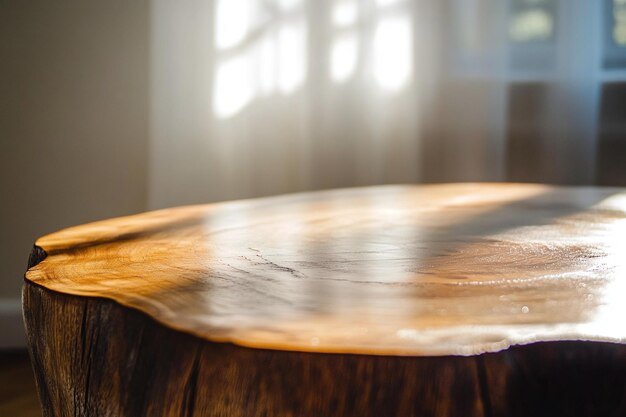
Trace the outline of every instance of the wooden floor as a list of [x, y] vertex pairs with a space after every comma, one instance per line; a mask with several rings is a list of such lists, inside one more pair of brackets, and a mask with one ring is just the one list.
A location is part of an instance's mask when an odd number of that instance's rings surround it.
[[27, 352], [25, 350], [5, 351], [0, 350], [0, 416], [5, 417], [41, 417], [41, 411], [36, 391], [33, 373]]

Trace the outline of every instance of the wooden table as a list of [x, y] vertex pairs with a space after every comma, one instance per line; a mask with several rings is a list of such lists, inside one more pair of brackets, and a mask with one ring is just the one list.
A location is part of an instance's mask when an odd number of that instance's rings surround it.
[[40, 396], [46, 416], [288, 416], [292, 417], [355, 416], [495, 416], [626, 415], [626, 190], [614, 188], [575, 188], [512, 184], [451, 184], [441, 185], [374, 187], [327, 191], [162, 210], [65, 229], [39, 239], [31, 256], [23, 290], [24, 313]]

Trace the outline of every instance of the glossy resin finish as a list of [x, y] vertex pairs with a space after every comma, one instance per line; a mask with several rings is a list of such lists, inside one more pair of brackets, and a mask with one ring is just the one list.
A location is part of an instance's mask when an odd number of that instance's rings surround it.
[[64, 294], [106, 298], [142, 311], [164, 325], [216, 342], [230, 342], [244, 346], [285, 350], [422, 356], [443, 355], [470, 355], [538, 341], [575, 340], [626, 342], [626, 190], [615, 188], [582, 188], [516, 184], [450, 184], [414, 186], [391, 186], [335, 190], [162, 210], [69, 228], [41, 238], [36, 243], [48, 256], [27, 271], [26, 280]]

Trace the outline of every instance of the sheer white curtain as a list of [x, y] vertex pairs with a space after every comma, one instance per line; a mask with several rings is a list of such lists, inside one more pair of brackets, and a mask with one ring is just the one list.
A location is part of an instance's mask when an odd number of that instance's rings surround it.
[[429, 103], [436, 81], [437, 1], [373, 0], [306, 1], [302, 0], [253, 0], [177, 1], [155, 0], [152, 21], [151, 172], [150, 207], [280, 193], [307, 189], [395, 182], [414, 182], [420, 179], [420, 137], [431, 110]]
[[593, 181], [596, 119], [599, 105], [598, 69], [602, 3], [580, 0], [316, 0], [152, 0], [151, 98], [150, 207], [240, 198], [320, 188], [406, 182], [500, 180], [584, 183]]

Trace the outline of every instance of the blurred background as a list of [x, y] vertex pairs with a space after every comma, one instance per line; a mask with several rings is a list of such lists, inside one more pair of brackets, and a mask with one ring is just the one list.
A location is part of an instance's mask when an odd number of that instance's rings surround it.
[[563, 184], [626, 185], [626, 0], [80, 0], [33, 1], [0, 0], [0, 348], [24, 346], [19, 295], [28, 256], [35, 238], [60, 228], [94, 220], [170, 206], [326, 188], [375, 184], [468, 181], [515, 181]]

